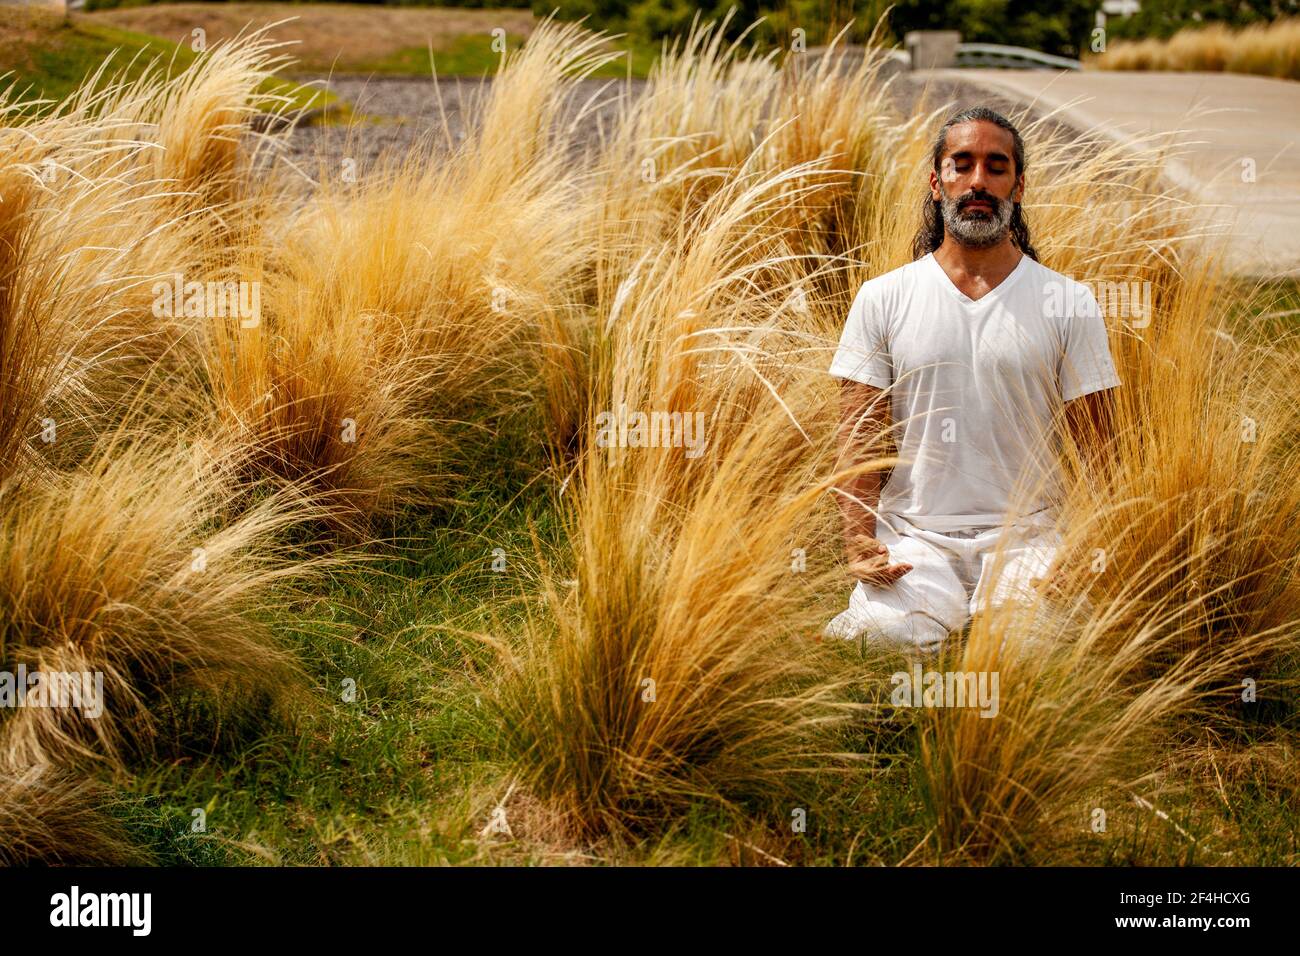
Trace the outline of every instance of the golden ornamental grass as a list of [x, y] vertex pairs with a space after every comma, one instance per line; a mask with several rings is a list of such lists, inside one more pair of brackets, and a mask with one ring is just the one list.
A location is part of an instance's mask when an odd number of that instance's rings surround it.
[[1221, 23], [1214, 23], [1201, 27], [1184, 29], [1167, 39], [1122, 40], [1113, 42], [1104, 53], [1087, 59], [1089, 66], [1109, 70], [1141, 70], [1223, 72], [1253, 74], [1293, 80], [1300, 78], [1300, 19], [1283, 17], [1268, 23], [1253, 24], [1240, 28], [1233, 28]]
[[[611, 59], [602, 36], [548, 20], [514, 53], [476, 108], [481, 122], [464, 143], [427, 141], [427, 155], [385, 158], [356, 183], [324, 165], [306, 196], [247, 123], [280, 59], [261, 33], [218, 47], [178, 77], [159, 68], [128, 84], [103, 71], [66, 103], [38, 116], [23, 102], [0, 103], [0, 320], [0, 662], [105, 673], [109, 707], [99, 722], [61, 711], [0, 714], [0, 754], [14, 779], [0, 790], [0, 824], [34, 834], [11, 857], [62, 861], [84, 828], [89, 855], [113, 860], [125, 850], [64, 771], [97, 762], [119, 771], [147, 753], [171, 707], [195, 694], [220, 708], [296, 701], [295, 658], [263, 621], [297, 577], [357, 555], [309, 558], [288, 543], [306, 526], [367, 543], [377, 519], [452, 503], [508, 420], [528, 423], [535, 480], [553, 482], [561, 539], [522, 587], [527, 621], [482, 635], [502, 656], [486, 694], [501, 731], [499, 759], [531, 807], [579, 844], [655, 836], [701, 803], [783, 841], [790, 812], [827, 788], [869, 788], [872, 763], [843, 745], [889, 664], [818, 636], [848, 593], [834, 503], [836, 386], [824, 370], [860, 282], [907, 262], [942, 103], [899, 117], [877, 56], [849, 61], [761, 57], [700, 24], [660, 60], [643, 95], [614, 103], [612, 124], [593, 142], [578, 141], [577, 82]], [[1029, 148], [1026, 212], [1043, 263], [1074, 278], [1143, 289], [1150, 315], [1109, 317], [1120, 379], [1113, 463], [1100, 475], [1067, 438], [1060, 446], [1069, 520], [1055, 583], [1033, 607], [979, 617], [945, 657], [958, 670], [1001, 674], [1000, 715], [930, 709], [916, 719], [913, 763], [925, 832], [908, 863], [1066, 860], [1095, 793], [1160, 796], [1159, 749], [1195, 720], [1231, 721], [1234, 690], [1293, 653], [1300, 623], [1295, 341], [1266, 337], [1228, 314], [1276, 309], [1265, 286], [1248, 295], [1220, 269], [1196, 203], [1162, 183], [1160, 147], [1066, 134], [1046, 121], [1018, 116]], [[159, 309], [156, 288], [178, 274], [196, 282], [257, 282], [258, 319]], [[669, 416], [668, 447], [624, 446], [618, 417], [639, 412]]]

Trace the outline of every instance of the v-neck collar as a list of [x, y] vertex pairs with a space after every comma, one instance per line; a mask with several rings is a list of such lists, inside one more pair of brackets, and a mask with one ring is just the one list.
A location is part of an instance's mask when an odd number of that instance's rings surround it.
[[982, 306], [993, 300], [1000, 298], [1021, 276], [1027, 270], [1027, 262], [1030, 257], [1022, 252], [1019, 262], [1004, 279], [978, 299], [971, 298], [958, 288], [931, 251], [926, 257], [942, 283], [953, 296], [965, 306]]

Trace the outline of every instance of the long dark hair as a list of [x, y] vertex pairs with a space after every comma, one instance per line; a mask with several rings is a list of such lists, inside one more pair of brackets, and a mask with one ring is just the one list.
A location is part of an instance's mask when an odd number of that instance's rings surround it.
[[[1017, 176], [1022, 175], [1027, 166], [1023, 139], [1017, 128], [1006, 118], [991, 108], [980, 106], [960, 111], [948, 119], [940, 129], [932, 147], [932, 164], [935, 172], [939, 173], [948, 133], [952, 127], [962, 123], [981, 120], [990, 122], [1011, 133], [1013, 140], [1013, 154]], [[918, 259], [938, 249], [943, 241], [945, 233], [940, 201], [926, 194], [922, 208], [921, 225], [913, 241], [912, 251], [914, 259]], [[1025, 254], [1036, 261], [1040, 258], [1031, 243], [1029, 229], [1020, 203], [1015, 201], [1009, 226], [1012, 242]]]

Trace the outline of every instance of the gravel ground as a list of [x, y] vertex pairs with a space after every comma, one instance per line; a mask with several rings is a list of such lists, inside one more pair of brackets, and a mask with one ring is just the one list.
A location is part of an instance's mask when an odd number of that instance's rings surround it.
[[[472, 125], [491, 78], [454, 78], [438, 80], [416, 78], [336, 76], [317, 80], [367, 119], [351, 126], [301, 125], [290, 134], [287, 159], [313, 177], [344, 168], [344, 160], [352, 160], [359, 176], [382, 155], [398, 156], [416, 149], [435, 157], [450, 135], [455, 142], [464, 139]], [[960, 108], [983, 103], [1009, 113], [1016, 109], [1013, 103], [969, 85], [947, 81], [931, 81], [928, 91], [923, 90], [922, 81], [903, 71], [891, 86], [895, 105], [903, 115], [911, 115], [923, 100], [928, 109], [950, 101]], [[601, 122], [608, 124], [619, 96], [637, 96], [645, 87], [645, 80], [587, 80], [579, 81], [566, 108], [575, 111], [595, 95], [602, 106], [585, 116], [575, 152], [597, 139]], [[901, 72], [895, 63], [885, 65], [890, 73]]]
[[[351, 105], [366, 120], [347, 127], [336, 125], [312, 125], [296, 127], [289, 140], [288, 159], [314, 175], [321, 157], [329, 168], [341, 168], [345, 159], [354, 159], [359, 176], [382, 155], [396, 156], [416, 149], [434, 156], [449, 142], [462, 142], [472, 128], [492, 80], [487, 78], [457, 78], [434, 80], [421, 78], [336, 77], [318, 82]], [[645, 80], [587, 80], [578, 81], [566, 105], [566, 117], [578, 114], [593, 96], [598, 106], [588, 111], [579, 127], [583, 134], [574, 145], [579, 155], [583, 146], [597, 139], [602, 121], [607, 128], [621, 96], [637, 96], [645, 88]]]

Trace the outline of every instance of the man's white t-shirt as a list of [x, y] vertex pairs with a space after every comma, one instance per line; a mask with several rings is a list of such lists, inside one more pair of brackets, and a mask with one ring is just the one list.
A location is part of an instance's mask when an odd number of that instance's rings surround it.
[[856, 296], [829, 371], [832, 375], [889, 390], [898, 464], [882, 492], [878, 512], [886, 522], [893, 514], [918, 527], [940, 532], [1001, 525], [1007, 518], [1032, 525], [1053, 521], [1058, 490], [1051, 438], [1052, 421], [1065, 401], [1120, 384], [1109, 349], [1106, 326], [1091, 290], [1025, 255], [1001, 283], [979, 299], [971, 299], [955, 286], [931, 253], [922, 258], [864, 283]]

